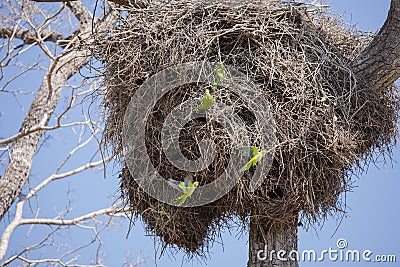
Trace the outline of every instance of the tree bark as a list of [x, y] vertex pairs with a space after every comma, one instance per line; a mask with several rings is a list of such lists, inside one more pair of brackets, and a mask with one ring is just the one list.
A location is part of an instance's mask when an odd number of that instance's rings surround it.
[[252, 216], [250, 220], [249, 249], [249, 258], [247, 267], [298, 267], [297, 256], [297, 218], [293, 220], [293, 224], [284, 224], [280, 225], [275, 222], [272, 226], [269, 221], [265, 219], [259, 219]]
[[[20, 132], [30, 132], [31, 128], [46, 127], [59, 101], [62, 88], [64, 87], [68, 79], [79, 71], [90, 60], [91, 52], [88, 48], [84, 49], [80, 49], [74, 48], [74, 43], [70, 43], [71, 50], [65, 52], [54, 60], [42, 81], [41, 85], [21, 126]], [[0, 220], [1, 220], [16, 198], [20, 195], [21, 191], [29, 176], [33, 158], [42, 135], [43, 130], [38, 130], [25, 135], [18, 139], [13, 143], [8, 165], [3, 176], [0, 180]], [[79, 42], [79, 40], [89, 40], [91, 33], [90, 12], [79, 2], [71, 2], [68, 5], [80, 22], [80, 38], [76, 38], [70, 42]], [[115, 13], [111, 12], [105, 20], [97, 22], [96, 28], [104, 30], [111, 28], [115, 21]]]
[[[88, 57], [84, 51], [77, 52], [71, 52], [61, 58], [55, 66], [48, 71], [38, 91], [24, 120], [20, 129], [21, 132], [27, 132], [32, 128], [39, 125], [46, 126], [60, 98], [61, 91], [67, 80], [88, 62]], [[5, 213], [19, 195], [29, 176], [33, 157], [35, 153], [43, 132], [41, 129], [30, 134], [24, 136], [15, 141], [12, 146], [12, 152], [10, 156], [10, 161], [3, 176], [0, 180], [0, 221]]]
[[394, 83], [400, 76], [400, 0], [392, 0], [388, 16], [383, 26], [367, 48], [352, 62], [352, 68], [356, 76], [361, 82], [363, 87], [368, 87], [372, 89], [382, 89], [387, 87]]

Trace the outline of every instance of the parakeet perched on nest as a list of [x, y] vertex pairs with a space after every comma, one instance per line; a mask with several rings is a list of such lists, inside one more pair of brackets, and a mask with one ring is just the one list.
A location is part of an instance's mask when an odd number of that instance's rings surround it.
[[216, 70], [216, 74], [217, 78], [216, 83], [213, 84], [213, 90], [217, 90], [220, 85], [222, 81], [226, 76], [226, 71], [224, 67], [222, 62], [219, 62]]
[[199, 111], [203, 111], [211, 107], [215, 100], [215, 98], [211, 95], [209, 90], [207, 89], [206, 88], [205, 94], [202, 99], [202, 103], [200, 107], [198, 109]]

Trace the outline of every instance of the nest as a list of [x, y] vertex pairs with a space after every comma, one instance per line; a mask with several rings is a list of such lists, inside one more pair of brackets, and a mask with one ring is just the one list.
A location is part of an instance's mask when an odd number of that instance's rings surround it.
[[[155, 2], [144, 8], [126, 8], [127, 14], [108, 37], [98, 41], [97, 54], [105, 64], [104, 91], [104, 103], [107, 113], [103, 140], [124, 163], [122, 139], [123, 119], [131, 98], [144, 81], [165, 68], [183, 63], [199, 61], [222, 62], [239, 70], [257, 85], [258, 93], [270, 103], [271, 113], [276, 124], [276, 140], [275, 155], [268, 175], [261, 186], [252, 194], [248, 189], [248, 181], [255, 168], [245, 173], [233, 189], [223, 197], [207, 205], [187, 208], [177, 207], [160, 202], [149, 195], [139, 186], [125, 165], [121, 175], [122, 198], [132, 209], [134, 215], [140, 215], [150, 232], [160, 237], [164, 245], [174, 245], [191, 253], [204, 251], [217, 236], [219, 227], [229, 225], [233, 216], [238, 216], [243, 225], [247, 227], [249, 215], [263, 219], [271, 230], [297, 221], [299, 212], [301, 222], [313, 222], [344, 210], [341, 194], [351, 189], [351, 177], [379, 155], [389, 154], [395, 141], [398, 110], [397, 88], [393, 86], [376, 90], [365, 88], [352, 73], [350, 63], [366, 45], [371, 38], [354, 30], [346, 29], [337, 18], [314, 6], [280, 1], [248, 1], [224, 2], [181, 1]], [[189, 174], [202, 184], [210, 183], [223, 172], [231, 150], [229, 135], [224, 128], [213, 120], [195, 119], [184, 126], [179, 138], [181, 151], [189, 159], [199, 158], [198, 142], [204, 138], [213, 138], [217, 153], [212, 165], [202, 171], [189, 173], [172, 166], [161, 150], [161, 128], [170, 111], [185, 100], [201, 96], [205, 85], [191, 84], [175, 88], [158, 101], [146, 123], [146, 148], [153, 165], [164, 178], [181, 179]], [[229, 104], [250, 128], [255, 124], [254, 115], [222, 85], [217, 99]], [[253, 132], [251, 139], [256, 141], [260, 133]]]

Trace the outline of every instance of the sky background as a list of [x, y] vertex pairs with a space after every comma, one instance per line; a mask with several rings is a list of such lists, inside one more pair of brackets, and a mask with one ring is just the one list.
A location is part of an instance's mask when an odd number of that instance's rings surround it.
[[[396, 160], [400, 158], [400, 145], [394, 151], [392, 164], [377, 163], [376, 166], [370, 166], [367, 173], [358, 177], [354, 177], [355, 185], [353, 192], [347, 194], [348, 214], [341, 220], [332, 217], [322, 225], [316, 225], [307, 231], [299, 228], [299, 250], [312, 249], [318, 252], [331, 248], [337, 249], [336, 243], [339, 238], [346, 239], [349, 249], [370, 250], [375, 254], [395, 255], [400, 262], [400, 230], [399, 226], [400, 202], [400, 165]], [[224, 231], [222, 235], [223, 245], [216, 243], [210, 250], [209, 259], [186, 261], [182, 254], [160, 256], [155, 250], [153, 239], [145, 235], [142, 223], [138, 221], [127, 238], [128, 220], [120, 220], [120, 227], [109, 227], [102, 232], [104, 264], [111, 266], [121, 266], [127, 256], [134, 261], [138, 259], [146, 261], [142, 266], [160, 266], [164, 267], [189, 266], [246, 266], [248, 254], [248, 239], [246, 233]], [[118, 164], [112, 163], [107, 166], [107, 179], [103, 178], [102, 171], [87, 171], [65, 181], [55, 182], [40, 193], [37, 200], [40, 204], [40, 216], [53, 218], [71, 202], [74, 207], [68, 218], [108, 206], [119, 198], [118, 185]], [[333, 10], [343, 15], [346, 22], [356, 25], [362, 31], [377, 31], [385, 20], [389, 6], [389, 0], [324, 1], [331, 4]], [[77, 136], [71, 131], [53, 131], [48, 136], [49, 142], [41, 147], [35, 158], [29, 183], [33, 187], [50, 174], [75, 144]], [[6, 137], [18, 131], [21, 122], [27, 109], [31, 103], [33, 94], [19, 97], [17, 102], [13, 95], [1, 93], [0, 98], [0, 138]], [[51, 230], [48, 226], [21, 226], [13, 233], [7, 255], [17, 252], [27, 244], [33, 244]], [[91, 234], [75, 227], [61, 232], [56, 236], [56, 241], [65, 244], [77, 245], [89, 240]], [[68, 170], [89, 160], [97, 149], [97, 142], [93, 142], [74, 157], [62, 170]], [[353, 263], [324, 261], [300, 263], [300, 266], [350, 266], [397, 266], [398, 263]], [[41, 80], [41, 72], [31, 75], [28, 79], [18, 80], [12, 85], [17, 89], [36, 92]], [[80, 252], [82, 262], [89, 262], [93, 255], [93, 249], [87, 249]], [[67, 248], [41, 250], [45, 257], [53, 256]], [[26, 60], [35, 60], [35, 50], [32, 50]], [[2, 232], [8, 220], [7, 218], [0, 223], [0, 231]], [[83, 110], [74, 114], [78, 117]], [[66, 104], [64, 100], [59, 109]], [[5, 170], [1, 164], [1, 173]], [[89, 133], [82, 135], [86, 138]], [[27, 209], [25, 214], [31, 213]]]

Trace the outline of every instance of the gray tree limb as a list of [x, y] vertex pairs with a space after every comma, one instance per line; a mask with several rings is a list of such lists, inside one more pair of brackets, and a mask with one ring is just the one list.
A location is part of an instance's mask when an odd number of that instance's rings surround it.
[[[147, 6], [149, 1], [150, 0], [107, 0], [112, 3], [124, 6], [132, 6], [140, 8], [143, 8]], [[73, 2], [77, 0], [33, 0], [31, 1], [38, 2]]]
[[78, 20], [80, 24], [80, 28], [86, 29], [91, 26], [91, 22], [93, 18], [93, 14], [80, 2], [79, 1], [77, 2], [67, 2], [67, 7], [69, 7], [74, 15]]
[[[79, 44], [79, 40], [89, 40], [92, 32], [91, 24], [87, 19], [90, 15], [81, 2], [70, 2], [69, 6], [71, 10], [80, 21], [80, 38], [74, 38], [68, 45], [71, 49], [58, 56], [54, 61], [47, 72], [24, 120], [21, 125], [20, 132], [29, 132], [31, 128], [40, 127], [46, 127], [60, 99], [61, 90], [69, 79], [84, 66], [88, 63], [92, 52], [87, 48], [75, 48], [74, 46]], [[33, 158], [44, 130], [38, 130], [24, 136], [15, 141], [12, 145], [12, 151], [9, 158], [9, 162], [3, 176], [0, 180], [0, 221], [12, 204], [19, 195], [29, 176]], [[116, 13], [113, 11], [108, 14], [104, 20], [99, 21], [95, 24], [95, 28], [104, 30], [109, 29], [113, 26], [116, 20]]]
[[[0, 28], [0, 38], [6, 39], [7, 38], [16, 38], [22, 40], [24, 44], [34, 44], [38, 42], [38, 39], [36, 35], [32, 32], [30, 30], [18, 28], [7, 27], [5, 28]], [[69, 43], [70, 39], [70, 37], [65, 37], [61, 34], [55, 31], [42, 30], [40, 36], [41, 40], [42, 40], [46, 42], [48, 41], [56, 43], [62, 46], [63, 43]]]
[[356, 58], [352, 64], [352, 67], [358, 79], [366, 86], [372, 89], [378, 89], [385, 88], [394, 83], [400, 76], [400, 0], [392, 0], [387, 19], [383, 26], [366, 49]]

